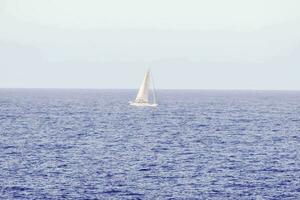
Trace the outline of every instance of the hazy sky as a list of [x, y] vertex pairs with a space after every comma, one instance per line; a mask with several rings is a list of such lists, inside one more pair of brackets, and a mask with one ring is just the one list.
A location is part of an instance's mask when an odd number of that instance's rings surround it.
[[300, 0], [189, 0], [105, 0], [0, 0], [0, 88], [107, 88], [137, 88], [147, 68], [152, 67], [157, 88], [222, 89], [279, 89], [300, 90]]

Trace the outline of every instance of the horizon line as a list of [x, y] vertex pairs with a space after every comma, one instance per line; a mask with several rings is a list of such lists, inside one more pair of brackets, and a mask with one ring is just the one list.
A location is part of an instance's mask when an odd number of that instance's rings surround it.
[[[300, 92], [300, 89], [248, 89], [228, 88], [222, 88], [218, 89], [214, 88], [161, 88], [157, 89], [156, 87], [157, 92], [159, 90], [195, 90], [200, 91], [198, 90], [207, 91], [273, 91], [292, 92]], [[19, 90], [23, 89], [24, 90], [138, 90], [138, 88], [77, 88], [73, 87], [69, 88], [68, 87], [64, 88], [46, 87], [0, 87], [0, 90], [12, 90], [14, 89]]]

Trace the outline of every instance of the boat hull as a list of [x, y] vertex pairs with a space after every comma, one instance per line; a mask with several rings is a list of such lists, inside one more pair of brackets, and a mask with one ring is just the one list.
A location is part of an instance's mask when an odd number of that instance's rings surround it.
[[157, 104], [143, 103], [130, 102], [128, 103], [132, 106], [141, 107], [156, 107], [159, 105]]

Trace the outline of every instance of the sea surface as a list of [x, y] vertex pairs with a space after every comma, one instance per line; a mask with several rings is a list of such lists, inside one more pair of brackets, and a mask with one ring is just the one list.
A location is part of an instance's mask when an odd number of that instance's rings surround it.
[[129, 106], [128, 101], [133, 99], [136, 94], [136, 90], [80, 90], [0, 89], [0, 199], [34, 199], [38, 200], [57, 199], [216, 199], [235, 199], [239, 200], [248, 199], [300, 199], [300, 92], [258, 91], [158, 90], [159, 106], [155, 108]]

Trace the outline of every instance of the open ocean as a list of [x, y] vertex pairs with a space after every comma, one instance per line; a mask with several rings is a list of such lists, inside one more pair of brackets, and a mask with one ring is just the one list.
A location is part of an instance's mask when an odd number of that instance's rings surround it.
[[259, 91], [158, 90], [159, 106], [156, 108], [141, 108], [129, 106], [128, 101], [135, 97], [137, 90], [76, 90], [0, 89], [0, 199], [42, 199], [147, 199], [151, 200], [160, 199], [255, 199], [259, 200], [270, 199], [300, 199], [300, 92]]

